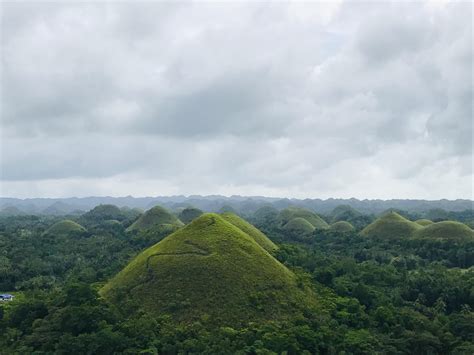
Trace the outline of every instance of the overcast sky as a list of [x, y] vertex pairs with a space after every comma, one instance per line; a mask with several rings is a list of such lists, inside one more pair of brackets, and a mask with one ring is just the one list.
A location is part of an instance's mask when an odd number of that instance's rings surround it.
[[359, 3], [140, 3], [89, 3], [61, 5], [57, 3], [1, 3], [1, 197], [57, 197], [97, 195], [140, 196], [183, 194], [258, 195], [307, 198], [472, 198], [473, 165], [472, 3], [435, 2]]

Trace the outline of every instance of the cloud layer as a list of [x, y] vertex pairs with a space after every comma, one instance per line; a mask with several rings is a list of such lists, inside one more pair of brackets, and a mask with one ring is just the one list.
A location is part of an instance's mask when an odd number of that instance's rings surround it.
[[413, 198], [472, 198], [473, 119], [472, 114], [472, 5], [468, 3], [288, 3], [196, 3], [149, 3], [134, 4], [118, 3], [58, 4], [2, 3], [1, 78], [1, 195], [14, 197], [92, 195], [238, 194], [304, 197]]

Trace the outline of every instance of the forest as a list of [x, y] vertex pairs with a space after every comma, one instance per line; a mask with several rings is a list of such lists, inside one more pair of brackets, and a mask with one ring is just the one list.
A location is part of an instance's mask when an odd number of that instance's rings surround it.
[[169, 209], [158, 206], [145, 210], [103, 204], [83, 213], [58, 216], [41, 214], [4, 215], [0, 217], [0, 293], [14, 295], [13, 300], [0, 301], [0, 353], [141, 354], [474, 354], [474, 215], [472, 210], [449, 212], [441, 210], [415, 213], [391, 208], [378, 214], [362, 212], [344, 204], [324, 214], [303, 207], [291, 206], [279, 209], [269, 204], [248, 212], [224, 206], [217, 211], [204, 211], [192, 206]]

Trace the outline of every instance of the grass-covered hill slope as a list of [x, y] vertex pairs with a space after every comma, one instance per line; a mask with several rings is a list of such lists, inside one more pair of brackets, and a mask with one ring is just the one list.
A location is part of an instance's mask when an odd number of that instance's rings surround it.
[[71, 220], [63, 220], [54, 224], [45, 231], [45, 234], [61, 236], [65, 236], [73, 234], [85, 232], [86, 230], [84, 227], [77, 223]]
[[330, 226], [320, 217], [315, 213], [306, 209], [297, 207], [290, 207], [281, 211], [279, 217], [282, 226], [286, 225], [289, 221], [295, 218], [302, 218], [307, 221], [317, 229], [326, 229]]
[[282, 320], [292, 318], [300, 314], [302, 309], [312, 308], [317, 305], [314, 293], [307, 288], [298, 286], [296, 276], [241, 230], [218, 215], [209, 213], [201, 216], [140, 254], [124, 269], [101, 289], [100, 294], [107, 300], [121, 309], [127, 311], [139, 308], [155, 316], [169, 314], [178, 322], [186, 322], [205, 319], [214, 326], [226, 324], [238, 326], [253, 321], [278, 319]]
[[274, 251], [278, 248], [267, 236], [254, 226], [245, 220], [233, 213], [227, 212], [220, 215], [223, 219], [232, 224], [254, 239], [261, 247], [270, 252]]
[[81, 216], [81, 220], [88, 222], [94, 222], [106, 220], [116, 220], [121, 221], [125, 219], [124, 213], [121, 209], [114, 205], [106, 204], [102, 204], [104, 205], [99, 205], [95, 207], [91, 210], [85, 213]]
[[179, 213], [179, 220], [183, 222], [184, 224], [188, 224], [189, 223], [203, 214], [203, 211], [197, 208], [192, 207], [188, 207], [184, 209]]
[[342, 233], [346, 233], [351, 232], [355, 230], [354, 226], [350, 223], [345, 221], [339, 221], [337, 222], [336, 222], [331, 225], [330, 226], [329, 230], [335, 232]]
[[424, 227], [403, 217], [395, 212], [389, 212], [384, 215], [380, 217], [361, 231], [361, 235], [370, 237], [389, 238], [399, 238], [412, 237], [414, 232]]
[[434, 222], [428, 219], [419, 219], [414, 222], [422, 226], [426, 226], [434, 223]]
[[284, 225], [283, 230], [287, 232], [292, 236], [302, 236], [311, 234], [315, 229], [315, 227], [305, 219], [301, 217], [298, 217], [294, 218]]
[[164, 208], [160, 206], [156, 206], [146, 211], [143, 215], [142, 215], [131, 225], [127, 229], [127, 231], [135, 231], [133, 230], [142, 231], [149, 230], [149, 229], [162, 226], [174, 226], [178, 227], [184, 225], [179, 219]]
[[444, 239], [454, 240], [459, 241], [465, 241], [474, 240], [474, 231], [466, 225], [462, 223], [453, 221], [443, 221], [439, 222], [430, 224], [423, 228], [416, 231], [414, 235], [417, 238]]

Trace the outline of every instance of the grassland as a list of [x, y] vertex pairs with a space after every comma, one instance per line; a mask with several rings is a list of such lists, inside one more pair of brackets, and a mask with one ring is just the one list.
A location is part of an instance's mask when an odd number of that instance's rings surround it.
[[261, 247], [270, 252], [274, 251], [278, 248], [267, 236], [254, 226], [235, 214], [230, 212], [226, 212], [221, 215], [223, 219], [232, 224], [254, 239]]
[[414, 222], [422, 226], [426, 226], [434, 223], [434, 222], [428, 219], [419, 219]]

